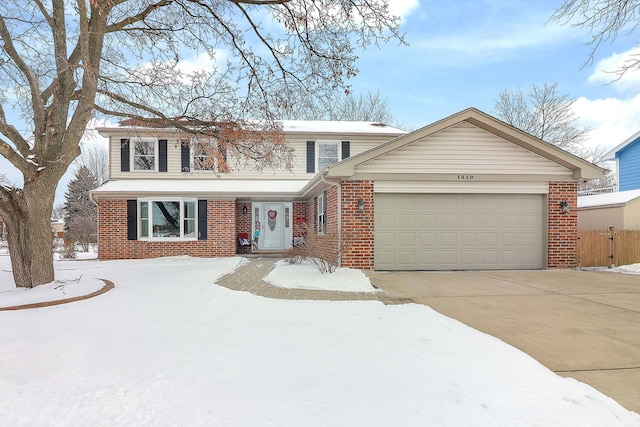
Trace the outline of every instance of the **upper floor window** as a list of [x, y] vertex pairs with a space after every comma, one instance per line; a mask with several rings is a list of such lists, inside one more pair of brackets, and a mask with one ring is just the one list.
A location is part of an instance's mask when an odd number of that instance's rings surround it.
[[183, 140], [181, 143], [182, 149], [181, 153], [182, 159], [182, 165], [181, 170], [184, 172], [190, 172], [219, 171], [224, 168], [224, 163], [226, 160], [226, 153], [221, 151], [215, 141], [211, 140]]
[[191, 171], [213, 171], [217, 170], [217, 147], [215, 143], [210, 141], [204, 142], [197, 141], [191, 143]]
[[339, 151], [339, 141], [317, 141], [316, 145], [317, 153], [317, 162], [316, 171], [320, 171], [325, 168], [339, 161], [340, 160]]
[[132, 169], [135, 171], [158, 171], [158, 166], [157, 156], [158, 150], [158, 143], [156, 139], [146, 138], [131, 139], [132, 159]]
[[350, 157], [350, 141], [345, 141], [317, 140], [319, 141], [307, 141], [306, 148], [306, 173], [316, 173], [327, 167], [332, 165], [335, 163]]

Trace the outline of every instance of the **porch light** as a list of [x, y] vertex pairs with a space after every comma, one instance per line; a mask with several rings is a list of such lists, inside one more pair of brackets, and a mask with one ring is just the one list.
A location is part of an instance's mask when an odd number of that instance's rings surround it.
[[562, 210], [562, 212], [566, 214], [567, 213], [569, 212], [569, 205], [567, 201], [565, 200], [560, 202], [560, 206]]
[[242, 208], [242, 214], [246, 214], [248, 213], [248, 209], [246, 204], [244, 204]]
[[358, 202], [358, 211], [360, 212], [364, 212], [364, 201], [363, 199], [359, 199]]

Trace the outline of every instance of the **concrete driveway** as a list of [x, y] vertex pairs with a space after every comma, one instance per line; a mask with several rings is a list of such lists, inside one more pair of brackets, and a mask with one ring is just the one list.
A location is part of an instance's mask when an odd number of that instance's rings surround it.
[[640, 276], [603, 272], [564, 270], [541, 271], [411, 272], [367, 272], [373, 285], [399, 298], [409, 298], [416, 303], [426, 305], [445, 315], [498, 338], [527, 353], [558, 374], [585, 382], [616, 400], [628, 409], [640, 413]]

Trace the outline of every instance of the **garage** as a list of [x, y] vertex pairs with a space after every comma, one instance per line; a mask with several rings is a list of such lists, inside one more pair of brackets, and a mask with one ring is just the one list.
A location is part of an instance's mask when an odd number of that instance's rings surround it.
[[376, 193], [375, 198], [374, 223], [375, 270], [471, 270], [494, 269], [545, 269], [545, 195], [541, 194], [396, 194]]

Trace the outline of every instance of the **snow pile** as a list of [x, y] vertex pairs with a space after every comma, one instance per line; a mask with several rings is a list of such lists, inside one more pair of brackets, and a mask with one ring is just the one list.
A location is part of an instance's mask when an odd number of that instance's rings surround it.
[[283, 260], [279, 260], [276, 264], [275, 268], [264, 279], [266, 282], [278, 287], [304, 289], [327, 290], [349, 292], [373, 292], [377, 291], [371, 284], [368, 278], [362, 271], [348, 268], [337, 268], [335, 272], [331, 274], [326, 273], [322, 274], [308, 261], [304, 261], [300, 264], [290, 264]]
[[[595, 426], [639, 426], [640, 417], [586, 384], [558, 376], [527, 355], [497, 339], [481, 333], [424, 306], [412, 304], [387, 306], [375, 301], [346, 302], [273, 300], [216, 286], [214, 282], [246, 261], [241, 258], [205, 259], [180, 257], [133, 261], [56, 261], [56, 268], [86, 278], [109, 278], [117, 287], [101, 296], [73, 303], [29, 310], [0, 312], [0, 418], [2, 425], [55, 426], [168, 426], [177, 425], [200, 426], [222, 425], [245, 426], [413, 426], [438, 425], [457, 426], [532, 425]], [[0, 281], [7, 280], [8, 257], [0, 257]], [[327, 286], [339, 276], [323, 275]]]

